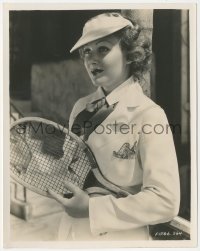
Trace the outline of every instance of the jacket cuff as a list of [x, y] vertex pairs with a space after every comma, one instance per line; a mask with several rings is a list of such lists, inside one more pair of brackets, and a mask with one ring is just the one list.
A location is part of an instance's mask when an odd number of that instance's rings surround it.
[[[92, 234], [96, 236], [99, 235], [103, 235], [107, 232], [105, 228], [104, 226], [103, 228], [103, 222], [106, 220], [102, 218], [105, 216], [106, 218], [107, 212], [106, 212], [107, 210], [105, 206], [105, 201], [105, 200], [110, 198], [106, 198], [104, 197], [108, 197], [111, 195], [107, 195], [105, 196], [91, 197], [89, 200], [89, 215], [90, 229]], [[103, 204], [104, 206], [102, 206]]]

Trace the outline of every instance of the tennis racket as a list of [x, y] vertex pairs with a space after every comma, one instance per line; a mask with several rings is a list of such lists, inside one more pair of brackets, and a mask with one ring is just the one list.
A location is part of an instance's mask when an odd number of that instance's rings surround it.
[[[70, 191], [68, 191], [64, 185], [64, 181], [68, 181], [76, 185], [81, 189], [87, 191], [89, 195], [98, 194], [102, 195], [111, 194], [117, 197], [124, 197], [130, 194], [128, 192], [112, 183], [105, 178], [100, 171], [94, 156], [87, 144], [84, 142], [76, 135], [71, 132], [66, 128], [52, 121], [36, 117], [27, 117], [18, 120], [12, 124], [10, 131], [10, 173], [12, 178], [27, 188], [35, 192], [44, 196], [50, 197], [50, 196], [46, 189], [50, 189], [57, 193], [67, 197], [70, 195]], [[92, 181], [92, 183], [90, 179], [96, 179]]]

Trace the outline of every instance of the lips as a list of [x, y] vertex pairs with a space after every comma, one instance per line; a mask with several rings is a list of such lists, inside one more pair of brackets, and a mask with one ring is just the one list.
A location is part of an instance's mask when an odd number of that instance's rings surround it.
[[91, 70], [92, 75], [96, 77], [97, 76], [101, 74], [104, 70], [99, 68], [96, 68]]

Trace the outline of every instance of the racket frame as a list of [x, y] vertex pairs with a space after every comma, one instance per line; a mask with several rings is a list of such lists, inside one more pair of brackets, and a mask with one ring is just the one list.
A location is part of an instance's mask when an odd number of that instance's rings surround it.
[[[26, 117], [19, 119], [12, 124], [10, 128], [10, 131], [14, 129], [16, 126], [24, 123], [35, 122], [42, 123], [54, 126], [57, 130], [59, 130], [67, 135], [68, 135], [76, 141], [81, 149], [86, 153], [89, 160], [91, 166], [91, 170], [97, 167], [98, 169], [97, 163], [94, 156], [88, 146], [76, 135], [70, 132], [66, 127], [62, 126], [58, 123], [51, 121], [50, 120], [38, 117]], [[10, 172], [10, 176], [20, 184], [34, 192], [47, 197], [51, 197], [48, 192], [43, 191], [40, 189], [31, 185], [30, 185], [21, 179], [16, 175], [12, 172]], [[25, 142], [26, 143], [28, 148], [29, 148], [28, 144]]]
[[[110, 191], [110, 194], [114, 194], [118, 197], [124, 197], [129, 195], [130, 193], [128, 192], [124, 189], [119, 186], [118, 186], [107, 180], [101, 172], [98, 165], [94, 155], [87, 144], [87, 143], [82, 140], [82, 139], [65, 127], [60, 125], [60, 124], [47, 119], [42, 118], [38, 117], [25, 117], [19, 119], [12, 124], [10, 128], [10, 131], [15, 127], [21, 123], [31, 122], [35, 122], [42, 123], [54, 126], [56, 129], [60, 130], [67, 135], [71, 136], [70, 137], [75, 139], [78, 144], [82, 149], [84, 151], [88, 158], [91, 166], [91, 170], [89, 171], [92, 171], [95, 177], [105, 188], [105, 189], [101, 187], [94, 187], [91, 189], [86, 189], [90, 194], [90, 190], [92, 194], [96, 193], [97, 194], [102, 194], [103, 191], [105, 191], [104, 196], [105, 195], [107, 195]], [[10, 174], [12, 178], [22, 185], [31, 190], [39, 194], [47, 197], [51, 197], [48, 193], [48, 192], [43, 191], [34, 186], [30, 185], [19, 178], [11, 172]], [[109, 191], [107, 193], [106, 190], [107, 190]]]

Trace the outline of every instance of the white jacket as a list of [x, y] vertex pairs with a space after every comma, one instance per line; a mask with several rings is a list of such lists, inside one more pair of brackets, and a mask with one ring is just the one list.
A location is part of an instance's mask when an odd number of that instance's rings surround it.
[[[144, 240], [149, 238], [148, 226], [168, 221], [178, 214], [180, 198], [180, 191], [178, 167], [172, 134], [164, 111], [150, 99], [144, 95], [139, 84], [135, 82], [130, 78], [108, 95], [106, 99], [109, 105], [117, 103], [115, 110], [96, 128], [89, 137], [87, 143], [93, 152], [101, 171], [105, 177], [113, 183], [133, 193], [125, 198], [116, 198], [111, 195], [90, 198], [89, 203], [89, 219], [73, 219], [65, 213], [60, 229], [60, 239], [67, 238], [69, 232], [72, 239], [79, 240], [97, 240]], [[69, 124], [71, 129], [74, 120], [79, 113], [85, 108], [87, 104], [104, 96], [100, 87], [96, 92], [77, 101], [71, 113]], [[133, 155], [124, 158], [120, 157], [120, 148], [126, 143], [128, 143]]]

